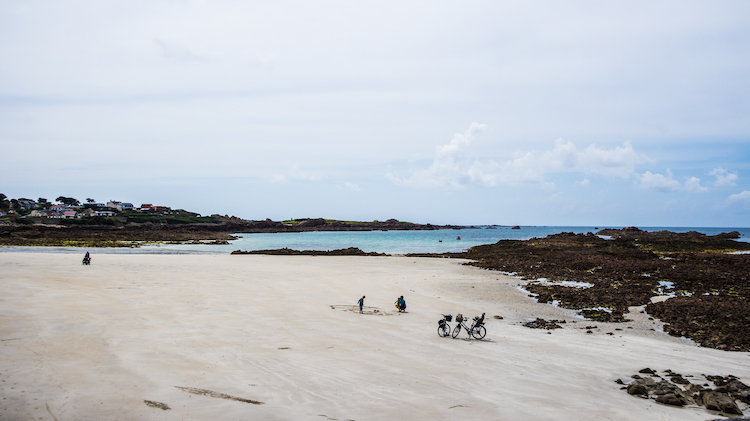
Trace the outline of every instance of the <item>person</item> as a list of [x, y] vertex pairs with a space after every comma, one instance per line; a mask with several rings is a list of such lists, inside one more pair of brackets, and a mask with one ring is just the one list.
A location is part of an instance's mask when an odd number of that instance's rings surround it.
[[362, 298], [360, 298], [358, 302], [359, 308], [359, 312], [362, 313], [363, 313], [363, 309], [364, 299], [366, 298], [363, 294]]
[[83, 259], [84, 264], [90, 264], [90, 255], [88, 251], [87, 251]]
[[400, 296], [395, 303], [396, 306], [399, 310], [399, 312], [404, 312], [406, 307], [406, 305], [405, 300], [403, 296]]

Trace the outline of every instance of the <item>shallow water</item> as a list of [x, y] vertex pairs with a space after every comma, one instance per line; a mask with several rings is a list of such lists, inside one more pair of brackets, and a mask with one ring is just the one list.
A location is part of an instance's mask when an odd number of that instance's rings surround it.
[[[318, 232], [288, 233], [236, 234], [238, 238], [225, 245], [166, 244], [143, 246], [139, 248], [90, 248], [91, 253], [124, 254], [228, 254], [235, 250], [248, 251], [287, 248], [298, 250], [331, 250], [356, 247], [364, 251], [391, 254], [460, 252], [477, 245], [491, 244], [504, 239], [526, 240], [563, 232], [583, 233], [596, 232], [605, 228], [623, 228], [614, 227], [526, 226], [516, 229], [506, 226], [483, 226], [476, 229], [408, 231]], [[750, 242], [750, 228], [707, 228], [685, 227], [638, 227], [649, 232], [664, 230], [675, 232], [697, 231], [709, 235], [715, 235], [723, 232], [738, 231], [741, 235], [739, 241]], [[82, 253], [84, 248], [56, 247], [0, 247], [0, 252], [25, 252]]]

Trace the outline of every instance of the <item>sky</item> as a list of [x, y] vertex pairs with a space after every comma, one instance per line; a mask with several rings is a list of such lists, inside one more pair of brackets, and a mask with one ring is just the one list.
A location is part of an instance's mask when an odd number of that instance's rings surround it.
[[170, 206], [200, 213], [232, 215], [247, 219], [327, 218], [364, 221], [394, 219], [419, 223], [448, 224], [707, 227], [750, 227], [750, 3], [746, 1], [464, 1], [200, 1], [194, 0], [72, 1], [0, 0], [0, 192], [12, 198], [66, 197]]

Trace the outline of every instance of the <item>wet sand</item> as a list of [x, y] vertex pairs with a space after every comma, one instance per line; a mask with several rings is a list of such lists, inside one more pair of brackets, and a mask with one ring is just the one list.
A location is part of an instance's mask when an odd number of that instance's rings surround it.
[[[647, 367], [660, 371], [670, 369], [684, 375], [734, 375], [750, 381], [750, 353], [711, 350], [659, 332], [659, 324], [637, 311], [630, 315], [634, 322], [622, 324], [595, 323], [577, 318], [572, 311], [536, 303], [516, 287], [521, 281], [498, 273], [461, 265], [461, 260], [396, 257], [93, 255], [92, 266], [81, 266], [81, 255], [0, 252], [0, 420], [133, 420], [251, 419], [274, 420], [379, 420], [385, 419], [464, 420], [706, 420], [720, 417], [699, 406], [676, 408], [629, 396], [614, 382]], [[470, 317], [487, 312], [487, 338], [471, 341], [463, 331], [457, 339], [437, 337], [439, 315], [460, 312]], [[524, 328], [519, 323], [536, 317], [567, 320], [564, 328], [551, 331]], [[407, 312], [399, 314], [392, 303], [403, 294], [408, 304]], [[366, 314], [359, 314], [356, 301], [365, 294]], [[585, 326], [598, 326], [588, 335]]]

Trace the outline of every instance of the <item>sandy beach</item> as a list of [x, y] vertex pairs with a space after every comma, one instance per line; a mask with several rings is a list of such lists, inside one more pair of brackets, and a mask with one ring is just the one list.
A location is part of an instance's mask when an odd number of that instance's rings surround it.
[[[634, 310], [625, 324], [596, 323], [577, 318], [572, 311], [536, 303], [516, 286], [523, 281], [499, 273], [462, 265], [460, 260], [399, 257], [369, 257], [134, 255], [93, 255], [92, 266], [81, 266], [82, 254], [0, 253], [0, 420], [402, 420], [708, 420], [722, 417], [699, 406], [672, 407], [628, 395], [615, 380], [627, 381], [643, 367], [695, 376], [690, 381], [706, 383], [701, 375], [735, 375], [750, 384], [750, 353], [713, 350], [659, 332], [659, 323]], [[471, 317], [487, 312], [487, 338], [471, 340], [464, 331], [455, 339], [438, 337], [436, 329], [440, 315], [461, 313]], [[537, 317], [567, 321], [563, 328], [551, 331], [523, 327], [520, 323]], [[407, 313], [398, 313], [393, 304], [400, 294], [407, 300]], [[366, 295], [364, 315], [355, 306], [360, 296]]]

